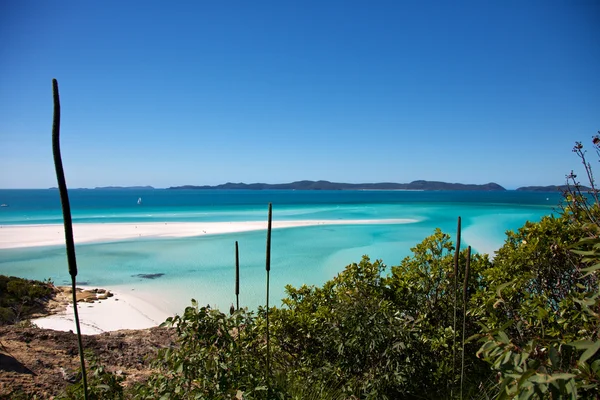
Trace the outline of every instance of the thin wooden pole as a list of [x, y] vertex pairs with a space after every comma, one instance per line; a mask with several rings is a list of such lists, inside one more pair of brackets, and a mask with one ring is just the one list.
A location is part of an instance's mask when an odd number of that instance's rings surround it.
[[240, 311], [239, 310], [239, 256], [238, 241], [236, 241], [235, 244], [235, 257], [236, 263], [235, 272], [236, 274], [235, 283], [236, 307], [236, 310]]
[[453, 370], [452, 368], [453, 375], [452, 382], [453, 386], [455, 382], [456, 356], [456, 339], [457, 317], [457, 302], [458, 282], [459, 260], [461, 241], [461, 218], [459, 215], [457, 225], [457, 234], [456, 247], [454, 257], [454, 306], [453, 329]]
[[71, 214], [68, 194], [60, 150], [60, 102], [57, 79], [52, 79], [54, 109], [52, 131], [52, 144], [54, 163], [58, 184], [64, 222], [66, 248], [69, 273], [71, 277], [72, 297], [80, 361], [84, 390], [84, 399], [88, 399], [87, 379], [78, 311], [76, 295], [76, 283], [77, 267], [73, 235]]
[[267, 347], [266, 370], [267, 398], [270, 398], [270, 343], [269, 320], [269, 278], [270, 272], [271, 250], [271, 241], [272, 219], [272, 203], [269, 203], [268, 216], [267, 238], [266, 255], [266, 268], [267, 278], [266, 284], [267, 288], [266, 295], [266, 343]]
[[465, 337], [466, 323], [467, 301], [467, 295], [469, 275], [470, 270], [471, 250], [471, 246], [468, 246], [467, 253], [464, 282], [463, 289], [463, 317], [462, 340], [462, 349], [461, 372], [461, 382], [460, 384], [461, 400], [463, 397], [464, 367], [464, 349]]

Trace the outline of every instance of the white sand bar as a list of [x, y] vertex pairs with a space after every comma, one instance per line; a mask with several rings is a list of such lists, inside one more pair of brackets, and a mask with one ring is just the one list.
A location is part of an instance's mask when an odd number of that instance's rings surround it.
[[[82, 334], [96, 334], [111, 331], [126, 329], [144, 329], [160, 325], [170, 316], [164, 311], [152, 304], [131, 294], [125, 293], [121, 290], [110, 290], [115, 295], [107, 299], [92, 303], [78, 302], [78, 308], [80, 324]], [[34, 324], [41, 328], [63, 331], [76, 331], [74, 320], [73, 306], [69, 305], [65, 311], [45, 317], [32, 320]]]
[[[173, 238], [232, 233], [267, 229], [267, 221], [243, 221], [241, 222], [162, 222], [140, 223], [77, 223], [73, 225], [75, 243], [111, 242], [129, 239], [142, 238]], [[61, 245], [65, 240], [64, 229], [63, 225], [55, 224], [45, 225], [6, 225], [0, 226], [0, 249]], [[287, 221], [273, 221], [272, 228], [281, 228], [304, 227], [323, 225], [368, 225], [391, 224], [405, 224], [419, 222], [415, 219], [372, 219], [370, 220], [309, 220]]]

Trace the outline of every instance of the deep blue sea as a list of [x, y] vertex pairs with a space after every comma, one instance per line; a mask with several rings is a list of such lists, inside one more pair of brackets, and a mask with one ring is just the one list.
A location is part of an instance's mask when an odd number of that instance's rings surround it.
[[[164, 190], [70, 190], [73, 223], [163, 222], [217, 222], [266, 220], [268, 203], [273, 203], [273, 220], [304, 220], [415, 219], [414, 223], [383, 225], [338, 225], [275, 229], [272, 236], [271, 299], [283, 298], [285, 285], [320, 284], [333, 277], [351, 262], [358, 262], [364, 253], [389, 265], [396, 265], [410, 253], [410, 249], [438, 227], [455, 236], [457, 216], [462, 216], [464, 246], [470, 245], [477, 251], [491, 254], [502, 245], [507, 230], [520, 228], [527, 220], [535, 221], [555, 211], [561, 199], [560, 193], [500, 192], [344, 191], [326, 191]], [[78, 281], [93, 286], [121, 287], [156, 296], [163, 308], [171, 312], [181, 312], [191, 298], [226, 309], [234, 300], [234, 242], [239, 241], [241, 271], [240, 304], [252, 308], [264, 303], [266, 231], [250, 232], [171, 239], [139, 239], [108, 243], [81, 244], [76, 246], [79, 270]], [[0, 203], [9, 205], [0, 209], [0, 226], [30, 224], [63, 224], [59, 196], [57, 190], [0, 190]], [[0, 273], [35, 279], [51, 278], [58, 284], [70, 283], [64, 246], [0, 249]], [[153, 280], [138, 278], [137, 274], [165, 274]]]

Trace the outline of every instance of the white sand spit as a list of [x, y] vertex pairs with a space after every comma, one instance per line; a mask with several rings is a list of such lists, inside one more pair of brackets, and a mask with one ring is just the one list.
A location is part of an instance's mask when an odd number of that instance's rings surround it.
[[[241, 222], [162, 222], [140, 223], [77, 223], [73, 225], [75, 243], [111, 242], [139, 238], [145, 239], [152, 238], [173, 238], [232, 233], [267, 229], [267, 221], [243, 221]], [[64, 244], [65, 237], [63, 225], [55, 224], [45, 225], [8, 225], [0, 226], [0, 249], [59, 245]], [[322, 225], [355, 225], [404, 224], [418, 222], [414, 219], [373, 219], [369, 220], [309, 220], [287, 221], [273, 221], [273, 228], [283, 228], [302, 227]]]

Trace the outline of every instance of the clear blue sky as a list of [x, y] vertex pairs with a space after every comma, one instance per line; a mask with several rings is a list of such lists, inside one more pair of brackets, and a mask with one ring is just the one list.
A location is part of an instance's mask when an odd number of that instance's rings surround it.
[[303, 179], [322, 179], [345, 182], [407, 182], [418, 179], [473, 183], [496, 182], [508, 188], [532, 184], [562, 184], [566, 173], [579, 166], [571, 150], [575, 139], [587, 143], [600, 127], [600, 1], [327, 1], [4, 1], [0, 2], [0, 188], [42, 188], [56, 186], [51, 152], [52, 78], [58, 78], [62, 105], [62, 148], [68, 186], [147, 185], [217, 184], [232, 181], [277, 183]]

